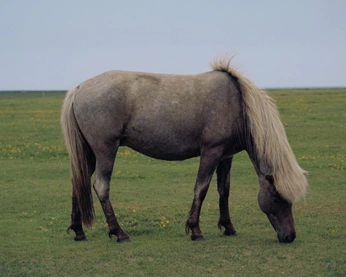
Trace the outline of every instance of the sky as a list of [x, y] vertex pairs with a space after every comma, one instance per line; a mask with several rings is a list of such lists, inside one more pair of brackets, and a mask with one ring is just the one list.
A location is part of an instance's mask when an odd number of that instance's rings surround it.
[[176, 0], [172, 1], [136, 0], [100, 0], [96, 1], [86, 0], [0, 0], [0, 90], [66, 90], [74, 87], [84, 80], [108, 70], [115, 69], [161, 73], [194, 74], [211, 70], [208, 63], [218, 56], [235, 55], [232, 63], [247, 77], [261, 87], [268, 88], [325, 87], [346, 87], [346, 1], [342, 0], [257, 0], [234, 1], [230, 0]]

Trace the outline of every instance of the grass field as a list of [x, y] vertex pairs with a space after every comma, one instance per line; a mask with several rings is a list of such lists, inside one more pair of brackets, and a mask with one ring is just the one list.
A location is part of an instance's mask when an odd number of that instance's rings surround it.
[[218, 212], [218, 200], [214, 179], [202, 209], [200, 225], [207, 240], [193, 243], [185, 234], [184, 225], [192, 199], [194, 182], [198, 164], [198, 158], [182, 162], [162, 162], [140, 155], [127, 148], [122, 148], [116, 161], [111, 188], [111, 199], [121, 224], [131, 237], [133, 243], [119, 244], [107, 237], [108, 231], [100, 205], [95, 198], [96, 220], [94, 227], [86, 231], [89, 242], [73, 242], [73, 234], [67, 235], [66, 230], [70, 222], [71, 188], [69, 177], [69, 164], [59, 124], [60, 108], [65, 93], [45, 93], [40, 92], [20, 93], [0, 93], [0, 276], [346, 276], [346, 89], [323, 89], [317, 90], [279, 90], [270, 92], [276, 101], [292, 147], [301, 166], [309, 172], [309, 190], [306, 200], [294, 205], [294, 214], [298, 238], [291, 244], [285, 245], [277, 242], [275, 233], [266, 217], [260, 210], [257, 203], [258, 181], [246, 153], [240, 153], [235, 157], [232, 172], [231, 212], [233, 222], [239, 234], [237, 237], [224, 237], [217, 228]]

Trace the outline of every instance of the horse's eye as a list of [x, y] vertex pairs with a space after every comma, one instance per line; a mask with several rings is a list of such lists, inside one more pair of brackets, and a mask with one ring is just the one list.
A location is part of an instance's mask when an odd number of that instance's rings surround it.
[[265, 175], [266, 180], [267, 180], [272, 184], [274, 184], [274, 179], [272, 175]]
[[280, 200], [279, 202], [279, 198], [275, 197], [273, 197], [272, 200], [274, 204], [279, 204]]

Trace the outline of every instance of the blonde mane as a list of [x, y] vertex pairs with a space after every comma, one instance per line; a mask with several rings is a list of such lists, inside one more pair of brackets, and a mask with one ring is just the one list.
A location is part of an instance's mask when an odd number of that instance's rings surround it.
[[264, 161], [263, 169], [261, 165], [261, 171], [267, 175], [272, 175], [274, 179], [274, 184], [277, 190], [283, 197], [289, 201], [294, 202], [305, 196], [308, 184], [306, 177], [307, 172], [302, 169], [298, 164], [288, 141], [284, 127], [280, 119], [279, 113], [273, 99], [263, 90], [259, 88], [230, 65], [232, 58], [216, 58], [210, 65], [213, 70], [226, 72], [234, 78], [238, 84], [241, 91], [243, 100], [245, 104], [245, 113], [248, 118], [250, 131], [255, 145], [256, 152], [260, 160]]

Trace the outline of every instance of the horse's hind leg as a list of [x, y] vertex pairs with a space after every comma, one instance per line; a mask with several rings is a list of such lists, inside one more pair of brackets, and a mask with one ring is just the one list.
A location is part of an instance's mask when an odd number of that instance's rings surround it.
[[[83, 229], [82, 224], [81, 213], [78, 204], [77, 198], [74, 191], [72, 193], [72, 207], [71, 220], [71, 224], [67, 230], [68, 234], [70, 230], [74, 231], [76, 235], [74, 239], [76, 241], [83, 241], [87, 240], [86, 236]], [[93, 154], [89, 152], [88, 156], [87, 161], [89, 172], [89, 176], [91, 177], [95, 169], [95, 158]]]
[[236, 231], [231, 221], [229, 211], [229, 206], [228, 202], [230, 190], [230, 171], [233, 157], [220, 161], [217, 170], [217, 184], [219, 195], [219, 201], [220, 217], [218, 223], [218, 227], [221, 229], [223, 226], [225, 228], [224, 235], [228, 236], [233, 235], [237, 235]]
[[75, 194], [73, 192], [72, 199], [72, 207], [71, 220], [71, 224], [68, 228], [67, 231], [69, 234], [70, 230], [73, 230], [76, 234], [76, 235], [74, 239], [76, 241], [87, 240], [87, 239], [83, 230], [81, 213], [80, 212], [77, 201], [77, 198]]
[[130, 241], [129, 236], [123, 231], [118, 222], [109, 198], [110, 184], [111, 177], [113, 169], [114, 162], [119, 143], [110, 149], [104, 146], [105, 151], [95, 152], [96, 158], [96, 176], [94, 186], [95, 191], [98, 197], [105, 215], [109, 228], [109, 238], [113, 235], [117, 236], [117, 242], [123, 242]]
[[83, 230], [80, 210], [78, 206], [77, 199], [76, 195], [73, 192], [72, 199], [72, 207], [71, 220], [71, 224], [67, 230], [68, 234], [70, 230], [73, 230], [74, 231], [76, 235], [74, 239], [76, 241], [82, 241], [87, 240], [86, 236]]

